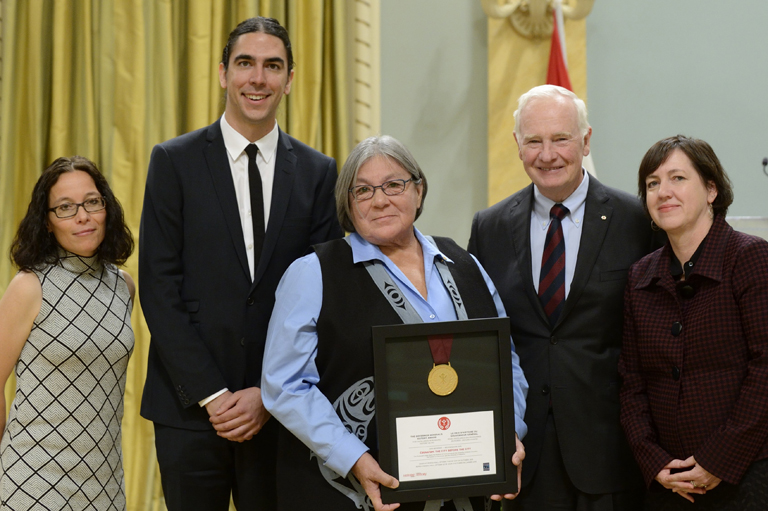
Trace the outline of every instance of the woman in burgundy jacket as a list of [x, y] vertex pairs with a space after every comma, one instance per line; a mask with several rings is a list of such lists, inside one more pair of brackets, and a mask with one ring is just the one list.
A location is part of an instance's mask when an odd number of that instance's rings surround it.
[[679, 135], [657, 142], [643, 157], [638, 176], [639, 193], [654, 224], [668, 234], [668, 244], [632, 265], [625, 293], [624, 339], [619, 368], [624, 381], [621, 393], [621, 422], [649, 489], [646, 510], [693, 509], [697, 510], [768, 509], [768, 296], [768, 241], [732, 230], [724, 218], [733, 198], [730, 181], [708, 143]]

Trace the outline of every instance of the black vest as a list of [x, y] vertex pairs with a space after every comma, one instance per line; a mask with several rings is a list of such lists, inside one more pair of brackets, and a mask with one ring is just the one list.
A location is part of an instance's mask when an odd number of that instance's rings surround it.
[[[342, 239], [313, 246], [322, 268], [323, 302], [317, 325], [318, 344], [316, 362], [320, 378], [317, 386], [334, 406], [346, 427], [364, 441], [373, 456], [378, 457], [377, 439], [374, 415], [372, 325], [402, 324], [401, 320], [371, 278], [363, 264], [353, 264], [352, 248]], [[280, 511], [303, 509], [338, 511], [358, 509], [351, 499], [332, 485], [340, 485], [352, 490], [352, 484], [328, 468], [300, 441], [282, 427], [278, 451], [278, 501]], [[497, 317], [496, 307], [479, 269], [470, 255], [449, 238], [434, 237], [438, 249], [453, 261], [448, 266], [458, 288], [470, 319]], [[404, 504], [399, 509], [422, 511], [424, 502]], [[481, 510], [480, 504], [473, 499], [473, 508]], [[447, 502], [444, 511], [453, 509]]]

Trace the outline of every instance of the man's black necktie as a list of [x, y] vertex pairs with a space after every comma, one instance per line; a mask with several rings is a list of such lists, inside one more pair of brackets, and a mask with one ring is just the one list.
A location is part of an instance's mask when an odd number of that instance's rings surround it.
[[265, 235], [265, 229], [264, 208], [262, 182], [256, 161], [256, 157], [258, 152], [258, 147], [254, 144], [250, 144], [244, 149], [249, 156], [248, 172], [250, 195], [251, 214], [253, 229], [254, 276], [259, 263], [260, 258]]
[[545, 312], [549, 319], [550, 325], [554, 326], [561, 313], [565, 299], [565, 244], [561, 222], [569, 211], [566, 207], [558, 203], [553, 206], [550, 212], [551, 222], [546, 235], [541, 268], [538, 293]]

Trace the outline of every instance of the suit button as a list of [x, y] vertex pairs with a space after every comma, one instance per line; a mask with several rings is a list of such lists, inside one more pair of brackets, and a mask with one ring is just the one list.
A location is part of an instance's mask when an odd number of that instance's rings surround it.
[[674, 322], [672, 326], [671, 333], [675, 337], [679, 336], [682, 331], [682, 324], [679, 322]]
[[541, 390], [542, 395], [548, 395], [550, 392], [550, 386], [546, 384], [543, 384]]
[[245, 339], [243, 338], [241, 338], [240, 341], [241, 346], [244, 346], [245, 344]]
[[680, 370], [679, 368], [675, 366], [672, 370], [672, 376], [673, 380], [678, 381], [680, 377]]
[[559, 342], [555, 336], [551, 336], [550, 339], [550, 344], [555, 345]]
[[250, 306], [254, 305], [255, 301], [253, 297], [248, 297], [246, 302], [248, 306]]

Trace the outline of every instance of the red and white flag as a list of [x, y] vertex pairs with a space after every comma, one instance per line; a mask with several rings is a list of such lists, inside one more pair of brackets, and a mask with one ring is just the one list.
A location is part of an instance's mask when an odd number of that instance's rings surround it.
[[[547, 84], [560, 86], [573, 91], [568, 72], [564, 25], [562, 11], [561, 0], [555, 0], [553, 3], [553, 14], [554, 20], [550, 54], [547, 75]], [[591, 153], [583, 159], [583, 165], [590, 174], [596, 175]]]
[[555, 1], [553, 14], [554, 20], [549, 61], [547, 75], [547, 84], [557, 85], [573, 91], [568, 73], [562, 12], [561, 1]]

